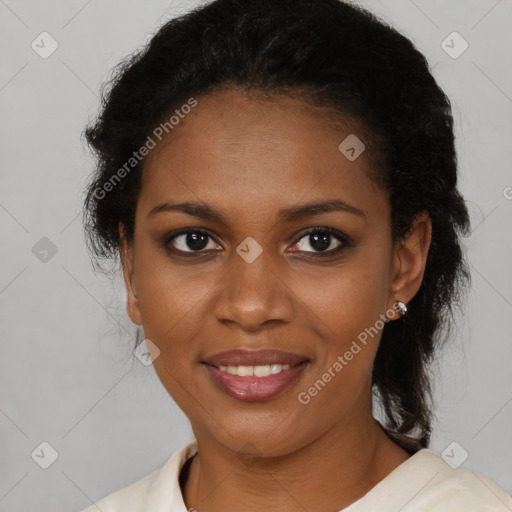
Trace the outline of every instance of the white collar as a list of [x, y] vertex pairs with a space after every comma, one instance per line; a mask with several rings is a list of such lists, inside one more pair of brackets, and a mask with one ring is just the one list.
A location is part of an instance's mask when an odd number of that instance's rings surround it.
[[[471, 511], [482, 510], [482, 506], [501, 506], [505, 503], [512, 507], [512, 499], [504, 490], [488, 479], [477, 473], [461, 468], [454, 469], [435, 451], [425, 448], [417, 452], [397, 467], [363, 496], [340, 512], [357, 512], [401, 510], [405, 512], [416, 510], [430, 510], [434, 511], [457, 510]], [[172, 455], [161, 469], [157, 471], [148, 491], [147, 510], [153, 512], [188, 512], [184, 503], [179, 481], [180, 473], [186, 461], [198, 452], [197, 440], [195, 440], [181, 448]]]
[[174, 453], [160, 470], [149, 490], [147, 505], [147, 510], [154, 512], [187, 512], [183, 499], [179, 481], [179, 476], [182, 468], [186, 461], [198, 452], [197, 442], [194, 440]]

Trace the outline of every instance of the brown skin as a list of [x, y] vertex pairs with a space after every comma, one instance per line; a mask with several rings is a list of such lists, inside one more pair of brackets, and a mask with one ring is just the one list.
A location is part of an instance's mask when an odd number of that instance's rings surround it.
[[[406, 303], [416, 294], [422, 281], [431, 235], [431, 223], [427, 213], [418, 216], [405, 240], [392, 244], [390, 228], [390, 206], [387, 194], [368, 177], [370, 163], [366, 152], [351, 163], [337, 148], [350, 132], [329, 128], [321, 111], [296, 99], [280, 97], [277, 101], [264, 101], [234, 90], [213, 93], [198, 99], [198, 104], [148, 156], [136, 216], [134, 243], [123, 239], [120, 247], [127, 293], [127, 311], [134, 324], [143, 325], [145, 336], [162, 350], [153, 364], [162, 383], [190, 420], [199, 447], [183, 489], [185, 505], [200, 512], [269, 511], [337, 511], [353, 503], [410, 456], [383, 433], [371, 414], [371, 371], [381, 333], [373, 338], [306, 406], [298, 401], [298, 393], [308, 390], [366, 328], [371, 327], [398, 299]], [[263, 401], [244, 402], [228, 396], [213, 385], [202, 361], [216, 353], [235, 348], [274, 348], [307, 356], [311, 361], [299, 379], [278, 395]], [[364, 217], [342, 211], [318, 214], [288, 223], [278, 222], [277, 212], [283, 207], [338, 198], [364, 211]], [[189, 258], [166, 252], [164, 239], [171, 231], [187, 227], [202, 228], [211, 234], [200, 254]], [[201, 201], [224, 211], [227, 225], [177, 212], [163, 212], [148, 218], [150, 209], [166, 201]], [[337, 255], [312, 258], [321, 251], [304, 232], [311, 227], [330, 227], [350, 237], [355, 244]], [[254, 262], [248, 263], [235, 252], [238, 245], [250, 235], [264, 250]], [[184, 236], [171, 242], [168, 246], [193, 253]], [[328, 251], [341, 245], [333, 236]]]

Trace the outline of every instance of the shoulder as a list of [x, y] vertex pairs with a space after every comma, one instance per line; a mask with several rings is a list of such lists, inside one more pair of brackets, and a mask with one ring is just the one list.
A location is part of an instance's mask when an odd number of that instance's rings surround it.
[[424, 510], [435, 512], [453, 512], [457, 511], [472, 512], [493, 511], [512, 512], [512, 498], [507, 492], [492, 481], [479, 473], [459, 467], [453, 467], [448, 463], [437, 453], [429, 449], [423, 449], [410, 459], [409, 469], [417, 473], [417, 477], [413, 489], [414, 493], [408, 507], [403, 511]]
[[182, 498], [179, 483], [179, 472], [187, 459], [197, 452], [197, 445], [194, 441], [176, 451], [163, 466], [148, 475], [124, 488], [105, 496], [85, 509], [81, 512], [116, 512], [140, 512], [148, 510], [159, 512], [155, 506], [163, 503], [161, 495], [164, 491], [167, 504], [174, 501], [178, 503]]
[[366, 494], [342, 512], [367, 512], [377, 510], [385, 512], [512, 512], [512, 497], [503, 489], [489, 479], [478, 473], [459, 467], [452, 467], [436, 452], [426, 448], [420, 450], [400, 465]]

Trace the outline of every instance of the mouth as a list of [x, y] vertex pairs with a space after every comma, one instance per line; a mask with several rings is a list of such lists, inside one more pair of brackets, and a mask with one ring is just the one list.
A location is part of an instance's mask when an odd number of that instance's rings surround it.
[[225, 372], [231, 375], [237, 375], [241, 377], [257, 377], [259, 378], [280, 373], [284, 370], [290, 370], [290, 364], [274, 364], [268, 365], [249, 366], [239, 365], [235, 366], [231, 365], [227, 366], [221, 365], [217, 368], [221, 371]]
[[202, 362], [209, 376], [216, 387], [233, 398], [244, 401], [259, 401], [268, 399], [282, 392], [298, 379], [310, 362], [308, 358], [296, 354], [275, 350], [266, 349], [257, 351], [234, 350], [218, 354]]

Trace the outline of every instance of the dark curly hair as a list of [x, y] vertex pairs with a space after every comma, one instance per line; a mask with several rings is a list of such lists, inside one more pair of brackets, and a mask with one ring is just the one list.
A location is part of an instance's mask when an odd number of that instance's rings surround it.
[[429, 446], [432, 420], [432, 392], [428, 369], [439, 346], [446, 341], [453, 314], [471, 278], [459, 238], [469, 232], [469, 218], [465, 203], [457, 189], [457, 164], [450, 102], [431, 74], [425, 58], [406, 37], [362, 8], [337, 0], [216, 0], [164, 24], [145, 47], [122, 61], [102, 89], [102, 108], [98, 118], [85, 129], [85, 136], [96, 157], [97, 165], [86, 192], [83, 222], [92, 263], [119, 257], [119, 222], [125, 224], [128, 241], [133, 237], [135, 212], [144, 162], [143, 158], [127, 171], [126, 164], [159, 122], [189, 100], [219, 89], [236, 88], [273, 97], [279, 94], [304, 99], [314, 106], [327, 107], [334, 117], [356, 120], [363, 127], [374, 163], [373, 178], [389, 195], [393, 242], [406, 236], [417, 213], [427, 211], [432, 221], [432, 237], [423, 282], [415, 297], [409, 303], [406, 317], [385, 325], [373, 369], [373, 390], [386, 415], [385, 433], [410, 453]]

